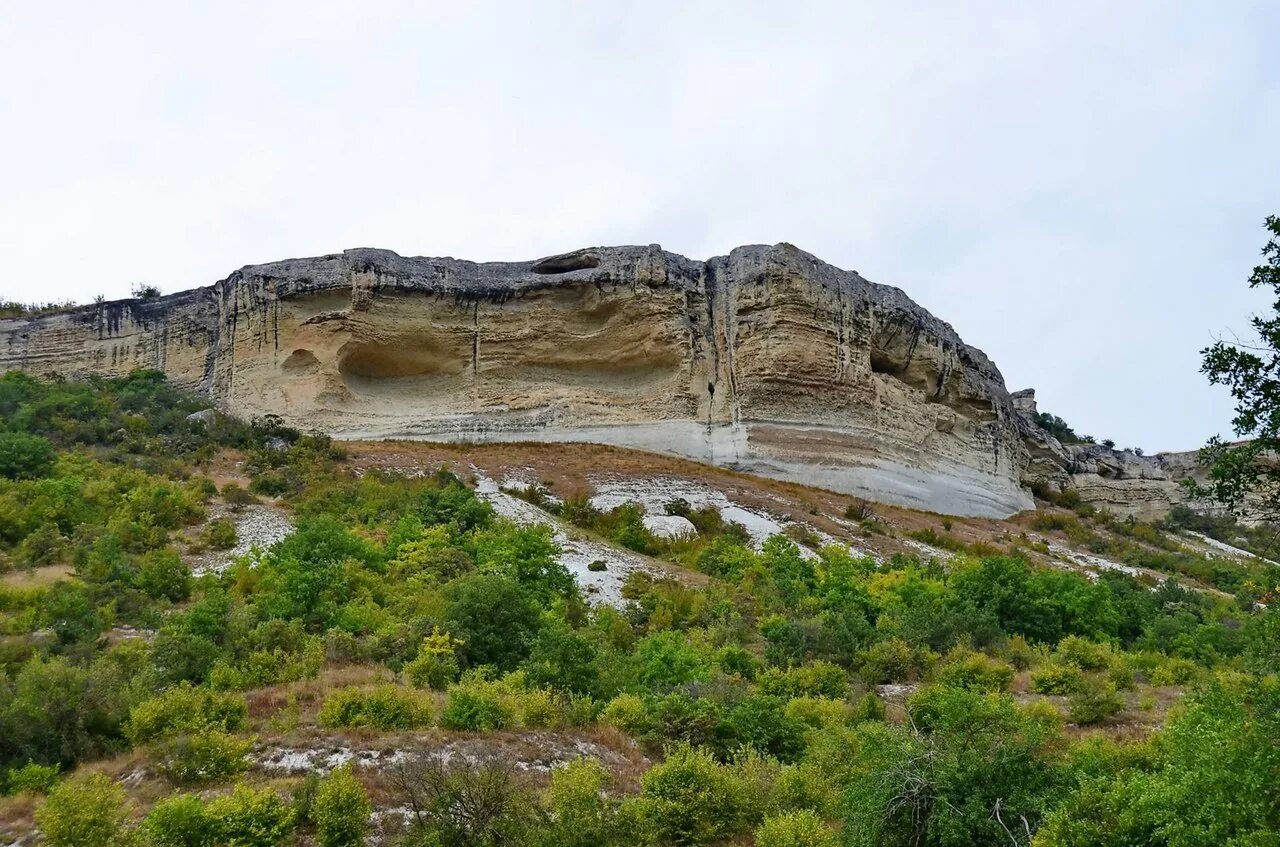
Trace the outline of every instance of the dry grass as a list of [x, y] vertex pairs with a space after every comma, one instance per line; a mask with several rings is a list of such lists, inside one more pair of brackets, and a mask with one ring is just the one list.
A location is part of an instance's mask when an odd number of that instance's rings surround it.
[[55, 564], [29, 569], [21, 569], [10, 571], [0, 576], [0, 583], [7, 587], [23, 590], [33, 589], [46, 587], [62, 579], [66, 579], [74, 575], [74, 568], [67, 564]]

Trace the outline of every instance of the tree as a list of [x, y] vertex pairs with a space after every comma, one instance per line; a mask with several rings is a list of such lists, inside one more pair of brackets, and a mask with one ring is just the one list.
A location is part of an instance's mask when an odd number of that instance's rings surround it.
[[1250, 439], [1244, 443], [1229, 443], [1216, 436], [1200, 451], [1200, 462], [1208, 467], [1207, 481], [1202, 484], [1187, 482], [1192, 495], [1218, 502], [1238, 517], [1269, 521], [1280, 519], [1280, 464], [1273, 460], [1280, 451], [1280, 216], [1268, 216], [1265, 226], [1271, 237], [1262, 250], [1263, 263], [1255, 267], [1248, 281], [1251, 288], [1271, 288], [1275, 296], [1271, 316], [1255, 315], [1249, 321], [1257, 338], [1255, 343], [1219, 341], [1202, 351], [1202, 371], [1214, 385], [1227, 385], [1236, 404], [1232, 426], [1236, 437]]
[[1008, 696], [980, 694], [956, 689], [923, 689], [909, 701], [906, 724], [863, 723], [856, 730], [859, 748], [844, 794], [845, 847], [920, 847], [969, 844], [1024, 844], [1056, 791], [1053, 746], [1059, 737], [1056, 720], [1041, 713], [1023, 711]]
[[38, 479], [47, 476], [57, 458], [52, 444], [46, 438], [22, 432], [0, 432], [0, 477], [17, 480], [24, 479]]
[[519, 583], [505, 576], [477, 573], [450, 582], [445, 588], [446, 616], [450, 632], [463, 642], [462, 653], [470, 666], [491, 664], [502, 670], [512, 670], [527, 656], [540, 624], [540, 608]]
[[1243, 691], [1232, 691], [1215, 684], [1195, 696], [1154, 741], [1155, 761], [1144, 767], [1132, 767], [1086, 779], [1059, 803], [1035, 837], [1035, 847], [1082, 847], [1099, 844], [1123, 847], [1158, 844], [1185, 847], [1274, 844], [1280, 805], [1274, 787], [1280, 779], [1280, 746], [1274, 742], [1280, 730], [1280, 690], [1273, 678], [1255, 681]]

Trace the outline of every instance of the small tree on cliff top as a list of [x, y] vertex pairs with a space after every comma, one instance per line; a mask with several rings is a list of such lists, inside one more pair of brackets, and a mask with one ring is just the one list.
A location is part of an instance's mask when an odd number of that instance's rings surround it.
[[1203, 350], [1202, 370], [1213, 384], [1228, 385], [1236, 404], [1232, 427], [1237, 437], [1251, 439], [1244, 444], [1230, 444], [1215, 436], [1200, 452], [1200, 462], [1209, 468], [1205, 484], [1188, 483], [1194, 495], [1220, 503], [1238, 517], [1269, 521], [1280, 521], [1280, 216], [1269, 216], [1264, 224], [1271, 237], [1262, 250], [1264, 262], [1254, 268], [1249, 280], [1250, 288], [1269, 287], [1276, 295], [1270, 315], [1254, 315], [1250, 321], [1258, 342], [1250, 344], [1220, 341]]

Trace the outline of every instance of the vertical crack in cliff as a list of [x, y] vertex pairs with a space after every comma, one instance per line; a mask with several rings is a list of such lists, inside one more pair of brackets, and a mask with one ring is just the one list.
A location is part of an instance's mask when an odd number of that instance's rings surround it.
[[472, 305], [473, 317], [472, 346], [471, 364], [472, 376], [472, 388], [473, 406], [478, 405], [480, 394], [480, 383], [478, 371], [478, 364], [480, 341], [480, 331], [478, 317], [479, 300], [475, 300]]
[[[729, 392], [730, 424], [736, 427], [741, 420], [741, 410], [735, 358], [736, 330], [736, 299], [727, 285], [723, 301], [724, 329], [724, 352]], [[719, 288], [720, 280], [718, 272], [712, 274], [712, 283]]]

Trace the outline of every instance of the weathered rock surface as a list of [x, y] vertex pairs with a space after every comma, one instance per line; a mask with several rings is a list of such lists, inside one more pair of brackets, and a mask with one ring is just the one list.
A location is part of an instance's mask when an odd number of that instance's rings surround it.
[[178, 383], [211, 396], [220, 408], [240, 415], [278, 414], [292, 424], [348, 437], [606, 442], [662, 451], [942, 512], [1001, 516], [1033, 505], [1020, 483], [1028, 458], [1001, 374], [986, 356], [895, 288], [874, 284], [783, 243], [739, 248], [727, 256], [696, 262], [652, 246], [587, 249], [534, 262], [492, 263], [405, 257], [373, 248], [244, 268], [212, 286], [156, 299], [109, 302], [40, 318], [0, 320], [0, 370], [118, 373], [142, 366], [163, 369]]
[[0, 371], [121, 374], [138, 367], [161, 368], [177, 383], [210, 396], [221, 410], [245, 416], [277, 414], [290, 424], [343, 437], [600, 442], [660, 451], [947, 514], [1003, 516], [1034, 505], [1024, 486], [1037, 479], [1075, 485], [1087, 500], [1138, 515], [1158, 511], [1177, 499], [1180, 466], [1061, 445], [1034, 422], [1034, 393], [1009, 394], [994, 363], [900, 291], [833, 267], [788, 244], [743, 247], [703, 263], [663, 251], [658, 246], [585, 249], [532, 262], [486, 263], [399, 255], [374, 248], [245, 267], [211, 286], [155, 299], [108, 302], [28, 319], [0, 319]]
[[1203, 472], [1197, 461], [1197, 451], [1161, 453], [1148, 456], [1091, 443], [1063, 444], [1037, 424], [1035, 418], [1037, 410], [1034, 390], [1015, 391], [1011, 396], [1021, 434], [1029, 455], [1029, 462], [1023, 478], [1028, 484], [1039, 482], [1060, 488], [1074, 488], [1084, 502], [1113, 512], [1121, 516], [1149, 520], [1161, 518], [1174, 505], [1189, 502], [1188, 492], [1181, 482], [1189, 477], [1200, 478]]

